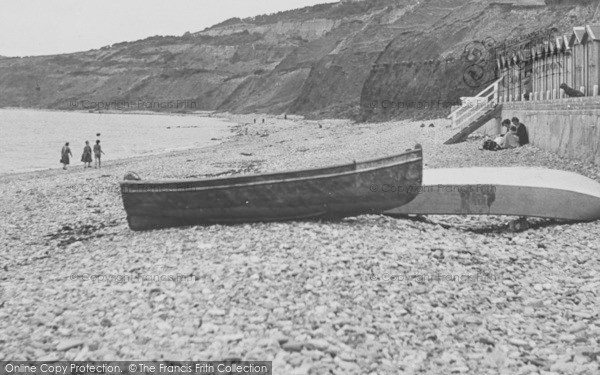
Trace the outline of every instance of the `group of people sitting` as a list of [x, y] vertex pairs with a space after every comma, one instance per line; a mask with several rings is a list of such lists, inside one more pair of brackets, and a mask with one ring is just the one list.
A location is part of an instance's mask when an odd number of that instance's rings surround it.
[[506, 119], [502, 121], [502, 134], [497, 137], [493, 140], [489, 139], [484, 140], [483, 149], [493, 151], [504, 149], [511, 149], [525, 145], [529, 143], [528, 133], [525, 125], [521, 123], [517, 117], [513, 117], [512, 120]]

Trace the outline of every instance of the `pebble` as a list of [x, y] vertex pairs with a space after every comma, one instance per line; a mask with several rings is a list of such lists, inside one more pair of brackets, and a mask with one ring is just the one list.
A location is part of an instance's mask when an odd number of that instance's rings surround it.
[[66, 351], [72, 348], [84, 345], [84, 341], [76, 339], [69, 339], [60, 342], [57, 344], [56, 349], [58, 351]]
[[222, 316], [226, 315], [226, 311], [221, 309], [217, 309], [215, 308], [216, 309], [211, 309], [207, 312], [209, 315], [218, 316]]
[[339, 354], [339, 358], [344, 361], [349, 362], [355, 362], [356, 360], [356, 355], [350, 352], [343, 352]]
[[578, 368], [578, 364], [573, 362], [563, 362], [559, 363], [556, 363], [550, 366], [550, 371], [553, 371], [559, 373], [565, 373], [569, 374], [574, 373], [579, 373], [575, 370]]
[[516, 338], [512, 338], [508, 340], [509, 343], [516, 346], [527, 346], [528, 344], [528, 342], [524, 340]]
[[234, 342], [243, 340], [244, 336], [244, 334], [240, 333], [239, 334], [235, 334], [221, 335], [215, 337], [215, 339], [219, 341], [223, 341], [228, 343], [230, 342]]
[[569, 334], [561, 334], [558, 339], [561, 341], [570, 342], [574, 341], [577, 337], [575, 335]]
[[482, 337], [478, 339], [478, 343], [479, 342], [486, 345], [494, 346], [496, 344], [495, 341], [489, 338], [485, 337]]
[[159, 330], [164, 331], [170, 331], [172, 328], [170, 324], [166, 322], [162, 321], [160, 321], [156, 323], [156, 326]]
[[315, 349], [321, 351], [326, 351], [329, 347], [330, 345], [328, 341], [323, 339], [311, 339], [305, 345], [307, 349]]
[[356, 372], [360, 371], [360, 367], [355, 363], [353, 362], [349, 362], [345, 361], [338, 357], [335, 357], [334, 362], [336, 364], [340, 367], [342, 371], [352, 372]]
[[304, 346], [304, 343], [296, 341], [289, 341], [285, 343], [282, 346], [283, 349], [289, 352], [301, 352]]
[[[60, 360], [61, 358], [58, 354], [54, 353], [50, 353], [50, 354], [43, 355], [41, 356], [36, 358], [36, 361], [43, 362], [55, 362]], [[2, 357], [1, 354], [0, 357]]]
[[587, 329], [587, 324], [586, 324], [583, 322], [579, 322], [570, 327], [568, 331], [569, 333], [574, 334], [583, 331]]
[[279, 333], [272, 336], [270, 338], [276, 341], [281, 345], [282, 345], [289, 341], [289, 337], [286, 336], [286, 335]]

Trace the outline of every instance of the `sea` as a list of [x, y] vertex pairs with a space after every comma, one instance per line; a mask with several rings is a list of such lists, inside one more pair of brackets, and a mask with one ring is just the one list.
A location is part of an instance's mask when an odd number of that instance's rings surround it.
[[72, 153], [71, 166], [82, 166], [81, 156], [86, 140], [92, 145], [100, 139], [103, 152], [103, 163], [108, 164], [112, 160], [161, 153], [192, 148], [199, 148], [217, 144], [230, 135], [230, 127], [234, 124], [223, 119], [211, 117], [205, 114], [188, 114], [182, 115], [143, 113], [93, 113], [19, 109], [0, 109], [0, 174], [35, 171], [63, 167], [59, 162], [61, 150], [65, 143], [69, 142]]

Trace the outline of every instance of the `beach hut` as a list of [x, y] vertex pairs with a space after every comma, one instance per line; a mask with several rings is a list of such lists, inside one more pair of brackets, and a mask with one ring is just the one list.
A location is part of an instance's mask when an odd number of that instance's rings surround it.
[[551, 57], [549, 42], [546, 39], [541, 45], [541, 62], [540, 66], [541, 82], [541, 95], [545, 100], [549, 99], [547, 95], [548, 90], [550, 90], [549, 61]]
[[562, 58], [563, 52], [562, 39], [554, 37], [553, 40], [554, 47], [555, 49], [553, 59], [553, 86], [552, 88], [555, 100], [559, 98], [560, 89], [559, 87], [562, 82], [563, 76], [562, 67], [563, 69]]
[[555, 97], [554, 91], [556, 87], [557, 73], [556, 65], [557, 55], [557, 50], [556, 45], [554, 40], [548, 40], [548, 54], [546, 60], [547, 69], [548, 73], [548, 87], [547, 92], [551, 94], [547, 99], [554, 99]]
[[598, 86], [600, 86], [600, 25], [586, 25], [586, 31], [582, 39], [582, 44], [585, 48], [586, 59], [587, 63], [586, 76], [587, 79], [585, 83], [587, 95], [597, 95]]
[[501, 83], [502, 90], [503, 96], [505, 101], [509, 101], [511, 92], [510, 89], [510, 62], [506, 54], [507, 53], [502, 53], [500, 59], [500, 63], [502, 67], [501, 74], [503, 75], [503, 79]]
[[532, 80], [532, 89], [533, 93], [539, 92], [538, 87], [538, 82], [536, 74], [536, 70], [538, 62], [537, 55], [537, 50], [533, 44], [530, 48], [531, 60], [532, 68], [532, 72], [531, 76]]
[[585, 33], [585, 27], [574, 27], [572, 35], [571, 34], [569, 45], [573, 51], [573, 88], [577, 90], [584, 86], [584, 57], [585, 52], [584, 47], [581, 42]]
[[504, 79], [503, 80], [503, 84], [506, 100], [510, 102], [513, 94], [512, 83], [513, 81], [512, 76], [511, 65], [511, 61], [508, 55], [504, 54], [502, 58], [503, 68]]
[[503, 79], [499, 85], [499, 96], [503, 102], [509, 101], [508, 100], [509, 91], [508, 86], [508, 68], [506, 63], [506, 59], [504, 53], [499, 53], [496, 59], [499, 75], [503, 77]]
[[542, 43], [538, 43], [538, 44], [534, 46], [535, 51], [534, 54], [534, 64], [533, 68], [534, 86], [534, 90], [537, 94], [537, 99], [542, 99], [544, 90], [545, 90], [543, 77], [545, 76], [543, 71], [544, 65], [544, 49]]
[[521, 95], [519, 84], [520, 79], [519, 75], [518, 56], [513, 52], [510, 57], [510, 63], [509, 74], [511, 82], [510, 86], [512, 98], [512, 100], [516, 101], [520, 100], [520, 93]]
[[503, 77], [500, 87], [502, 97], [504, 101], [511, 101], [512, 90], [511, 86], [512, 82], [512, 76], [510, 58], [507, 51], [503, 51], [499, 54], [498, 63], [500, 67], [500, 73]]
[[560, 83], [566, 83], [568, 86], [573, 87], [572, 77], [573, 73], [572, 68], [572, 50], [569, 44], [569, 35], [564, 34], [563, 37], [564, 54], [563, 59], [563, 72], [564, 70], [563, 81]]
[[530, 93], [533, 91], [532, 78], [532, 66], [531, 51], [529, 46], [530, 45], [526, 44], [521, 47], [517, 53], [517, 66], [519, 78], [519, 92], [520, 90], [519, 100], [522, 100], [524, 94], [528, 98]]

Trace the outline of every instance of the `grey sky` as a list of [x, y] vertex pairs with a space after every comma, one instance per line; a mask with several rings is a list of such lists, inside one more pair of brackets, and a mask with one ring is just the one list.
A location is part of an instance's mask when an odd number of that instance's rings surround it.
[[330, 0], [136, 0], [0, 0], [0, 55], [7, 56], [45, 55], [88, 50], [119, 42], [136, 40], [155, 35], [181, 35], [187, 31], [198, 31], [232, 17], [246, 17], [292, 9], [321, 3], [334, 2]]

